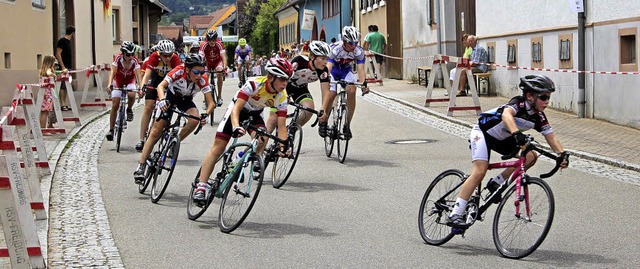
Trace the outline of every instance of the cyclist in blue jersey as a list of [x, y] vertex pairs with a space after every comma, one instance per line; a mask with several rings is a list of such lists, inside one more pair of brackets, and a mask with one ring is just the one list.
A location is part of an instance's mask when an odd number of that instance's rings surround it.
[[[235, 54], [234, 58], [237, 64], [238, 76], [239, 77], [241, 76], [240, 72], [242, 63], [244, 64], [248, 74], [250, 69], [251, 71], [251, 66], [252, 50], [250, 45], [248, 45], [246, 39], [242, 38], [238, 39], [238, 44], [235, 50]], [[242, 87], [242, 83], [239, 83], [238, 87]], [[244, 78], [245, 81], [248, 78]]]
[[[356, 27], [350, 26], [345, 26], [342, 31], [342, 40], [338, 42], [331, 44], [327, 67], [334, 81], [344, 80], [348, 82], [364, 82], [366, 77], [365, 70], [365, 56], [364, 49], [358, 45], [360, 37], [360, 32]], [[327, 122], [335, 98], [337, 94], [337, 85], [331, 85], [330, 90], [323, 90], [322, 106], [325, 112], [319, 121], [319, 134], [324, 138], [327, 134]], [[346, 87], [347, 97], [347, 105], [349, 112], [348, 119], [351, 123], [355, 111], [356, 103], [356, 88], [353, 84]], [[348, 139], [352, 137], [350, 128], [348, 128], [344, 132]], [[352, 71], [352, 67], [355, 62], [358, 75], [357, 80], [355, 75]], [[364, 95], [369, 92], [368, 88], [363, 86], [361, 89]]]

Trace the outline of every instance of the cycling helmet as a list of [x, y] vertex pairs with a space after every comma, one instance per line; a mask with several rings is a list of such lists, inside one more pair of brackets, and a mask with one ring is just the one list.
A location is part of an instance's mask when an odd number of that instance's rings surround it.
[[193, 43], [192, 41], [192, 48], [199, 48], [200, 46], [199, 42], [198, 41], [194, 41]]
[[218, 39], [218, 35], [217, 31], [213, 30], [208, 30], [206, 34], [206, 40], [209, 41], [214, 41]]
[[309, 48], [310, 52], [316, 56], [329, 56], [330, 49], [327, 43], [320, 41], [313, 41], [309, 44]]
[[356, 27], [350, 26], [345, 26], [342, 31], [342, 40], [348, 42], [359, 42], [360, 37], [360, 33], [358, 29]]
[[175, 46], [173, 42], [169, 40], [162, 40], [156, 45], [159, 52], [164, 53], [173, 53], [175, 50]]
[[245, 46], [247, 44], [246, 39], [242, 38], [241, 37], [238, 41], [238, 45], [243, 46]]
[[265, 65], [265, 69], [271, 74], [277, 77], [285, 78], [289, 79], [293, 74], [293, 68], [291, 64], [285, 59], [281, 59], [271, 58], [267, 64]]
[[152, 46], [149, 50], [149, 53], [153, 53], [157, 51], [158, 51], [158, 49], [157, 45]]
[[554, 83], [551, 79], [543, 75], [539, 75], [528, 75], [520, 78], [520, 82], [519, 87], [524, 93], [528, 92], [541, 93], [551, 93], [555, 91], [555, 87]]
[[120, 51], [123, 53], [126, 53], [131, 54], [135, 52], [136, 47], [134, 43], [130, 41], [123, 41], [121, 45]]
[[205, 62], [203, 58], [203, 57], [196, 53], [191, 53], [185, 60], [184, 62], [186, 67], [191, 68], [198, 66], [205, 67]]

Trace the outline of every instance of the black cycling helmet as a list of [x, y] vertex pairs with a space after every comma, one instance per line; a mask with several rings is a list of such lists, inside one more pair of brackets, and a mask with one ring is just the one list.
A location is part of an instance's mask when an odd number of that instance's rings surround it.
[[209, 41], [214, 41], [218, 39], [218, 35], [217, 31], [213, 30], [209, 30], [206, 34], [206, 40]]
[[553, 81], [548, 77], [543, 75], [539, 75], [535, 74], [536, 75], [528, 75], [520, 78], [520, 82], [519, 87], [524, 93], [528, 92], [541, 93], [551, 93], [555, 91], [555, 86]]
[[184, 63], [186, 67], [191, 69], [192, 68], [196, 66], [206, 67], [205, 66], [205, 62], [203, 58], [203, 57], [196, 53], [192, 53], [185, 59]]

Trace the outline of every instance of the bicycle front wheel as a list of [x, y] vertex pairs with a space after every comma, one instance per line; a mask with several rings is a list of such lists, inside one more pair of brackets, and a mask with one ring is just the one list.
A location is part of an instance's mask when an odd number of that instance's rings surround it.
[[156, 204], [162, 197], [170, 181], [176, 165], [178, 158], [179, 151], [180, 147], [180, 142], [178, 137], [173, 137], [168, 141], [167, 146], [165, 146], [160, 157], [156, 171], [151, 191], [151, 201]]
[[331, 115], [332, 119], [331, 119], [330, 123], [328, 122], [327, 130], [327, 134], [324, 138], [325, 146], [325, 152], [327, 157], [331, 157], [334, 146], [335, 141], [338, 135], [338, 122], [339, 116], [338, 111], [339, 107], [337, 98], [334, 103], [333, 107], [331, 111]]
[[249, 157], [247, 162], [242, 164], [244, 167], [238, 171], [236, 176], [232, 177], [234, 181], [228, 184], [221, 202], [219, 213], [218, 225], [221, 231], [225, 233], [230, 233], [240, 226], [251, 210], [257, 198], [260, 191], [263, 179], [264, 170], [262, 157], [255, 155]]
[[458, 189], [462, 184], [465, 179], [464, 173], [460, 170], [452, 169], [443, 172], [435, 178], [427, 189], [423, 197], [420, 207], [418, 218], [419, 231], [423, 239], [427, 244], [434, 245], [440, 245], [449, 241], [454, 235], [451, 228], [446, 225], [448, 217], [452, 210], [456, 201], [458, 193]]
[[341, 105], [339, 115], [337, 128], [339, 134], [337, 140], [337, 152], [340, 163], [344, 163], [347, 153], [349, 140], [351, 137], [347, 134], [347, 130], [350, 130], [350, 125], [348, 117], [349, 113], [348, 109], [346, 105]]
[[291, 155], [287, 157], [277, 157], [273, 164], [272, 171], [272, 184], [274, 188], [279, 188], [284, 185], [290, 176], [293, 170], [298, 159], [301, 147], [303, 135], [303, 131], [301, 127], [298, 123], [293, 123], [288, 129], [289, 134], [292, 139], [290, 146]]
[[[551, 190], [547, 183], [538, 178], [529, 177], [522, 185], [521, 194], [522, 199], [518, 199], [515, 190], [515, 185], [510, 188], [506, 193], [497, 208], [493, 222], [493, 238], [496, 248], [504, 257], [516, 259], [522, 258], [528, 256], [540, 246], [549, 232], [554, 216], [554, 198]], [[515, 205], [519, 202], [519, 206]]]
[[121, 106], [119, 110], [118, 111], [118, 117], [116, 123], [116, 130], [117, 128], [116, 135], [116, 152], [120, 153], [119, 152], [121, 141], [123, 131], [125, 122], [125, 108], [124, 108], [122, 103], [119, 105]]
[[[216, 196], [208, 192], [207, 201], [203, 204], [199, 204], [193, 201], [193, 196], [197, 187], [197, 183], [199, 182], [200, 173], [202, 168], [200, 168], [194, 180], [191, 185], [191, 189], [189, 194], [187, 208], [187, 215], [190, 220], [196, 220], [203, 214], [204, 214], [215, 197]], [[214, 168], [214, 171], [219, 170], [219, 169]], [[212, 183], [210, 179], [209, 181], [210, 185]]]
[[154, 177], [156, 168], [155, 164], [159, 154], [159, 152], [153, 152], [150, 158], [151, 162], [151, 165], [148, 165], [145, 172], [145, 175], [143, 183], [138, 185], [140, 195], [141, 194], [143, 194], [146, 190], [150, 184]]

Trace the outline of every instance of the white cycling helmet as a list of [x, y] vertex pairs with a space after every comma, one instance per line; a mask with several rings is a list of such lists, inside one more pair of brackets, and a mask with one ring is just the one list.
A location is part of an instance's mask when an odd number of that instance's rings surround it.
[[312, 41], [309, 45], [309, 50], [313, 55], [318, 56], [329, 56], [330, 49], [327, 43], [320, 41]]
[[360, 34], [359, 30], [355, 27], [351, 26], [345, 26], [342, 31], [342, 39], [347, 42], [359, 42], [360, 38]]
[[169, 40], [162, 40], [156, 45], [159, 52], [164, 53], [171, 53], [175, 52], [175, 46], [173, 42]]
[[122, 53], [126, 53], [131, 54], [135, 52], [136, 47], [134, 43], [130, 41], [126, 41], [122, 42], [120, 50]]

